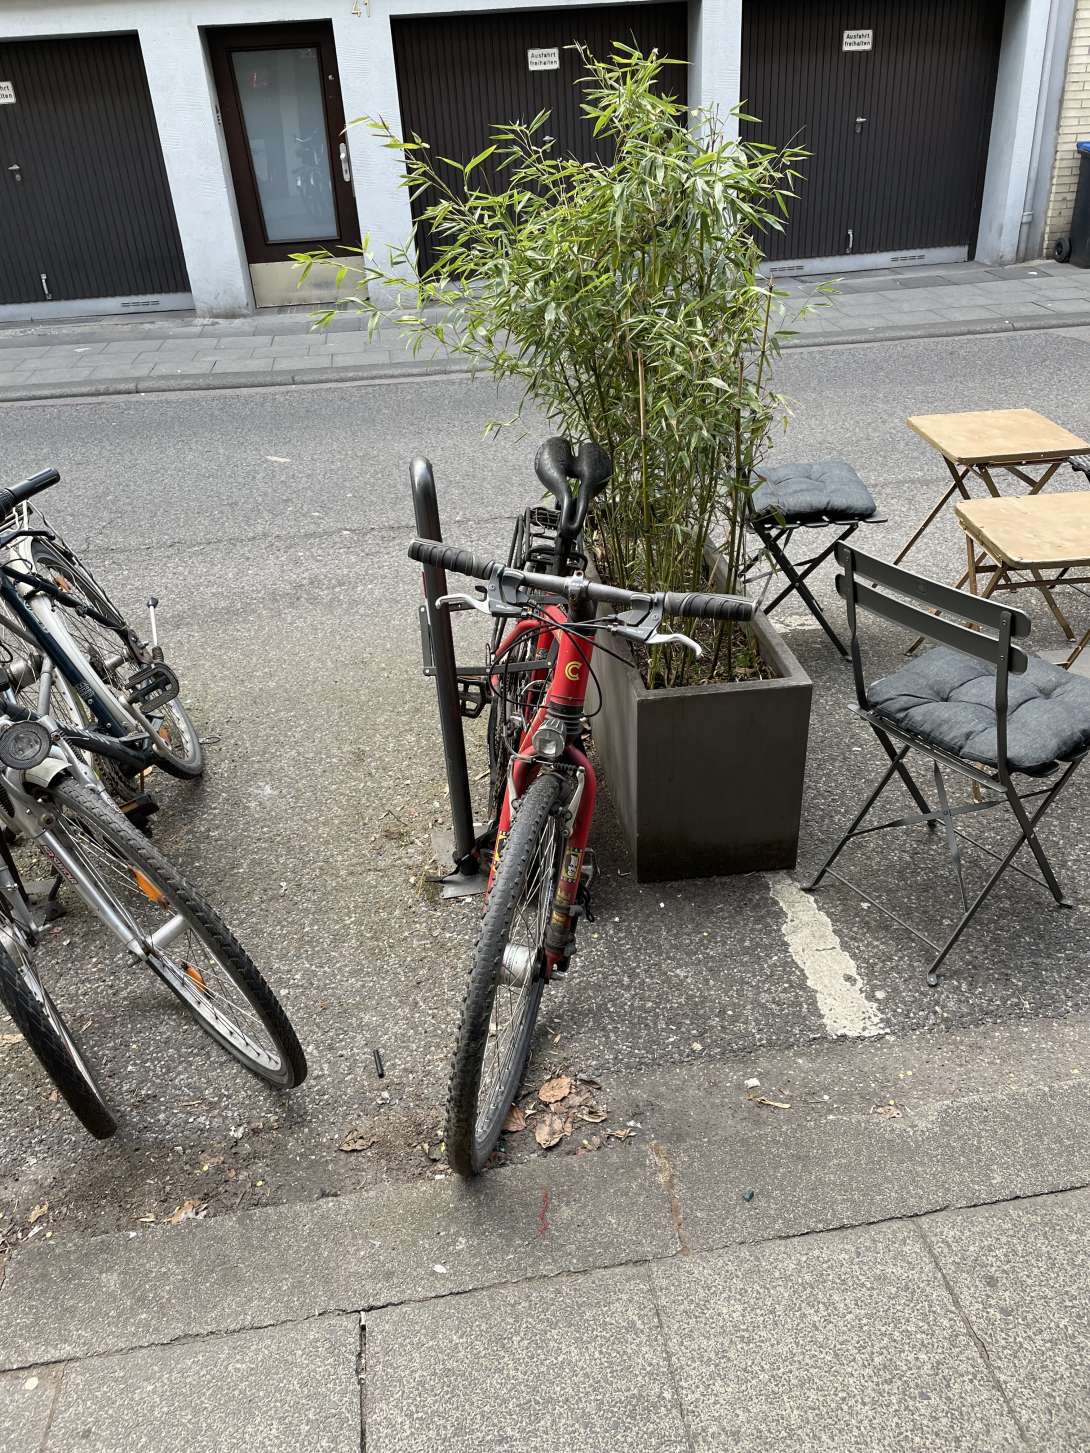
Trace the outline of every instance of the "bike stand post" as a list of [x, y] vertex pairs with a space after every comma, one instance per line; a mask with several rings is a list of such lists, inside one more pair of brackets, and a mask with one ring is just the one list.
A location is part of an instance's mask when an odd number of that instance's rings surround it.
[[[481, 869], [473, 819], [452, 629], [448, 610], [437, 607], [436, 601], [447, 592], [446, 573], [440, 566], [424, 565], [423, 570], [426, 620], [428, 625], [452, 818], [452, 833], [439, 832], [433, 835], [433, 844], [438, 860], [448, 859], [453, 869], [440, 878], [442, 897], [478, 896], [484, 892], [487, 880]], [[415, 456], [409, 465], [416, 529], [419, 538], [442, 541], [434, 475], [430, 462], [422, 456]]]

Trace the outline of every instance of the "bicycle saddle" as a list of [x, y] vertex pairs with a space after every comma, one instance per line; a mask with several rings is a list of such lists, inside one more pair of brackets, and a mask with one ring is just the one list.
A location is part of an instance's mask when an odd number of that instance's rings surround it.
[[[536, 454], [534, 466], [538, 479], [557, 501], [561, 516], [561, 531], [570, 536], [576, 535], [582, 527], [590, 503], [603, 489], [611, 476], [612, 467], [610, 458], [602, 448], [592, 441], [583, 441], [573, 450], [569, 440], [560, 436], [552, 436], [541, 445]], [[569, 484], [570, 479], [579, 483], [578, 495], [573, 499]]]

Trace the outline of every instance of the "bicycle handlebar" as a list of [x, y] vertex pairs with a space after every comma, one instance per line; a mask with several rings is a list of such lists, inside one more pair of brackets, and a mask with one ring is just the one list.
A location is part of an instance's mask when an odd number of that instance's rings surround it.
[[0, 487], [0, 519], [6, 516], [19, 504], [59, 482], [61, 476], [55, 468], [50, 468], [41, 471], [20, 483], [10, 487]]
[[652, 594], [635, 592], [587, 581], [579, 577], [560, 577], [516, 570], [476, 556], [469, 551], [431, 540], [413, 539], [409, 546], [409, 557], [422, 564], [436, 566], [455, 573], [486, 581], [498, 575], [504, 581], [526, 585], [529, 589], [570, 598], [583, 593], [590, 601], [621, 609], [660, 605], [664, 614], [681, 618], [749, 621], [755, 613], [754, 603], [741, 597], [719, 594], [669, 592]]

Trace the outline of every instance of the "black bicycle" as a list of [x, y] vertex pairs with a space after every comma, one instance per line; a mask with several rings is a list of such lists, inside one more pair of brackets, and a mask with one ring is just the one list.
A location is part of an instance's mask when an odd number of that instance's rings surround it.
[[89, 727], [124, 744], [141, 764], [126, 776], [111, 764], [103, 777], [116, 799], [129, 802], [137, 793], [140, 772], [154, 765], [183, 780], [199, 777], [204, 769], [203, 751], [196, 728], [179, 699], [179, 682], [158, 644], [154, 597], [149, 598], [150, 636], [146, 641], [129, 623], [90, 570], [29, 501], [58, 482], [60, 473], [50, 468], [9, 489], [0, 489], [0, 516], [6, 527], [0, 533], [0, 651], [16, 669], [15, 688], [22, 702], [72, 728]]

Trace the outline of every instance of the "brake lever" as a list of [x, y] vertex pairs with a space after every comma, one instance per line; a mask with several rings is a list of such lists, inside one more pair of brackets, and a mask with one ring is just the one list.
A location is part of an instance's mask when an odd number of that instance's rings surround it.
[[484, 614], [491, 614], [487, 601], [467, 593], [451, 593], [437, 598], [435, 602], [436, 607], [452, 607], [456, 605], [462, 608], [470, 608]]
[[682, 633], [663, 633], [657, 631], [645, 640], [646, 645], [679, 645], [689, 648], [697, 659], [703, 658], [704, 653], [703, 648], [693, 639]]
[[703, 650], [695, 640], [681, 633], [664, 632], [660, 630], [664, 614], [661, 605], [647, 605], [619, 614], [614, 622], [606, 627], [611, 631], [645, 646], [666, 645], [679, 645], [690, 649], [699, 660], [703, 655]]

